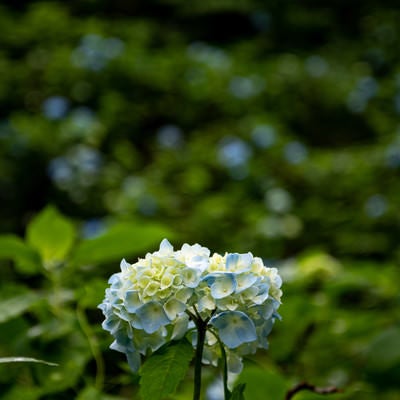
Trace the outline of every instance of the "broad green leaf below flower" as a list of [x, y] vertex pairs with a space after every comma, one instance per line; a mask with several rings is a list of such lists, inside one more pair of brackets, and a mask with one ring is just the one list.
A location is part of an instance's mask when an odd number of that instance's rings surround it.
[[148, 358], [141, 368], [140, 373], [141, 377], [140, 384], [140, 395], [143, 400], [160, 400], [165, 398], [174, 394], [178, 385], [186, 375], [190, 362], [193, 357], [193, 347], [185, 340], [173, 343], [162, 349]]

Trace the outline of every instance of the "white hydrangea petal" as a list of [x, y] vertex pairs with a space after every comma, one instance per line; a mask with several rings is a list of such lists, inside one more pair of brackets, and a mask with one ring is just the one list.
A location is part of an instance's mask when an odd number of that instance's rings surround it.
[[176, 319], [177, 315], [180, 314], [185, 311], [186, 307], [187, 306], [183, 303], [174, 298], [170, 298], [164, 305], [164, 310], [167, 316], [171, 321], [175, 319]]
[[185, 285], [190, 288], [194, 288], [199, 285], [198, 284], [200, 280], [200, 276], [201, 272], [198, 270], [194, 268], [185, 268], [182, 273], [183, 275], [183, 280]]
[[179, 317], [174, 321], [173, 330], [171, 336], [171, 340], [178, 340], [184, 337], [188, 330], [189, 322], [189, 317], [185, 314], [183, 314], [183, 315]]
[[121, 270], [123, 273], [127, 273], [126, 272], [130, 266], [130, 264], [124, 259], [122, 259], [120, 265]]
[[193, 293], [193, 288], [186, 288], [184, 287], [180, 289], [175, 293], [175, 298], [183, 303], [187, 303], [187, 302], [192, 295]]
[[231, 351], [227, 351], [227, 363], [228, 371], [235, 374], [240, 374], [243, 368], [243, 366], [242, 357], [238, 356], [235, 352]]
[[210, 293], [206, 294], [201, 293], [201, 295], [200, 295], [197, 303], [198, 309], [200, 312], [204, 310], [213, 310], [216, 308], [216, 304]]
[[167, 254], [173, 252], [173, 247], [169, 241], [165, 238], [160, 242], [159, 252], [163, 254]]

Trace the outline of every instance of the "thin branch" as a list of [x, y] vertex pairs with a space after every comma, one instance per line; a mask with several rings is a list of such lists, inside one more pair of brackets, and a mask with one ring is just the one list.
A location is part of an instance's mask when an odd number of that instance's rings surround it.
[[323, 387], [317, 387], [314, 385], [310, 384], [306, 382], [300, 382], [287, 392], [285, 399], [285, 400], [289, 400], [293, 398], [295, 394], [303, 390], [307, 390], [318, 394], [331, 394], [338, 393], [342, 392], [342, 390], [338, 388], [333, 386]]

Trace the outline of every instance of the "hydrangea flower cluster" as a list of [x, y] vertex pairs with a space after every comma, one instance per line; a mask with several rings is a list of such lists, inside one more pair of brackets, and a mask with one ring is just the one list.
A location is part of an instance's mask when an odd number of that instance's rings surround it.
[[122, 260], [120, 273], [113, 274], [109, 280], [110, 287], [106, 289], [105, 298], [99, 306], [105, 317], [102, 327], [111, 333], [115, 339], [110, 348], [125, 353], [132, 371], [138, 371], [141, 363], [141, 355], [149, 355], [169, 341], [187, 337], [196, 347], [197, 335], [194, 317], [208, 322], [202, 363], [216, 365], [221, 357], [220, 341], [225, 346], [229, 371], [239, 373], [242, 367], [242, 356], [253, 353], [260, 347], [268, 348], [267, 337], [271, 330], [276, 318], [281, 318], [277, 312], [282, 294], [281, 287], [282, 281], [276, 268], [267, 268], [261, 259], [250, 254], [227, 253], [223, 256], [216, 253], [210, 256], [210, 250], [197, 244], [192, 245], [184, 244], [180, 250], [175, 251], [170, 243], [165, 239], [161, 242], [159, 250], [132, 264]]

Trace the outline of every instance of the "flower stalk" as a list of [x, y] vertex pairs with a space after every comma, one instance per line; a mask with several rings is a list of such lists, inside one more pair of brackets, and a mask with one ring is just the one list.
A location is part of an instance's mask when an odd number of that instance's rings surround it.
[[193, 400], [200, 400], [201, 393], [202, 373], [202, 360], [205, 341], [207, 328], [207, 322], [200, 319], [196, 319], [195, 323], [197, 328], [197, 339], [195, 357], [194, 385]]

